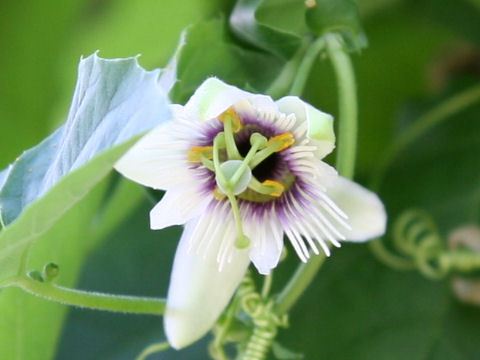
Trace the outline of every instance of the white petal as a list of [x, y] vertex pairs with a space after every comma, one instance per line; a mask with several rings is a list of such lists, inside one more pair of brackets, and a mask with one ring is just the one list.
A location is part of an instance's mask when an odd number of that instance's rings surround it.
[[250, 258], [260, 274], [268, 275], [272, 269], [276, 267], [280, 259], [283, 248], [283, 232], [281, 226], [277, 220], [273, 218], [266, 214], [263, 219], [245, 220], [244, 223], [244, 230], [246, 235], [251, 239], [252, 243], [250, 250]]
[[150, 212], [150, 226], [152, 230], [157, 230], [174, 225], [181, 225], [186, 223], [191, 219], [200, 215], [205, 209], [210, 199], [209, 197], [200, 195], [198, 194], [198, 190], [194, 188], [178, 187], [167, 191], [161, 200]]
[[345, 212], [348, 217], [347, 223], [351, 226], [352, 230], [340, 229], [345, 236], [347, 241], [365, 241], [383, 235], [385, 232], [387, 216], [383, 204], [376, 194], [354, 182], [340, 176], [338, 176], [337, 180], [327, 185], [327, 194], [335, 203], [339, 208]]
[[188, 172], [188, 166], [185, 155], [188, 150], [188, 144], [182, 141], [176, 140], [174, 136], [168, 135], [176, 125], [171, 121], [158, 126], [148, 133], [135, 144], [115, 165], [115, 169], [121, 173], [126, 177], [140, 184], [157, 189], [168, 189], [171, 185], [176, 185], [183, 180], [192, 179]]
[[216, 78], [210, 78], [204, 81], [185, 105], [185, 110], [189, 117], [197, 120], [201, 122], [213, 119], [219, 116], [226, 110], [242, 100], [248, 100], [254, 108], [271, 109], [276, 109], [276, 105], [269, 96], [253, 94], [235, 87], [227, 84]]
[[[197, 241], [196, 237], [205, 235], [199, 234], [198, 227], [202, 227], [205, 217], [189, 222], [186, 226], [176, 252], [167, 299], [167, 306], [164, 318], [164, 325], [167, 338], [172, 347], [179, 349], [187, 346], [204, 336], [213, 326], [227, 305], [243, 277], [249, 264], [248, 250], [238, 250], [233, 247], [233, 238], [226, 232], [228, 228], [224, 222], [210, 215], [209, 220], [217, 222], [217, 226], [221, 226], [223, 231], [215, 231], [216, 236], [212, 238], [206, 253], [191, 248], [191, 243]], [[231, 241], [230, 250], [231, 258], [223, 264], [222, 272], [219, 272], [219, 264], [216, 259], [223, 241]]]
[[275, 101], [280, 111], [288, 115], [292, 113], [295, 114], [297, 121], [297, 126], [301, 126], [307, 123], [306, 133], [312, 144], [316, 145], [317, 147], [315, 154], [321, 159], [330, 153], [335, 148], [335, 136], [333, 126], [333, 117], [329, 114], [323, 112], [317, 109], [295, 96], [287, 96]]

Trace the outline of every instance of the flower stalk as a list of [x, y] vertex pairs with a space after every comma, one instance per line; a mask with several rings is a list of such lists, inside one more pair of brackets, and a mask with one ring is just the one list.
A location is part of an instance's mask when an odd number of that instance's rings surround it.
[[165, 310], [165, 300], [158, 298], [117, 295], [77, 290], [56, 285], [50, 282], [44, 282], [26, 277], [18, 277], [3, 285], [8, 286], [18, 287], [32, 294], [49, 300], [68, 305], [95, 310], [99, 310], [129, 313], [155, 315], [162, 315]]

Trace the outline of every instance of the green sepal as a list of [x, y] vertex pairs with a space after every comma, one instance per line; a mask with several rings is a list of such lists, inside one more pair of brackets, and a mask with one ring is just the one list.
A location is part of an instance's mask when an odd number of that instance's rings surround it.
[[357, 6], [353, 0], [314, 0], [306, 12], [306, 22], [312, 32], [317, 36], [321, 36], [327, 33], [339, 33], [344, 40], [346, 46], [349, 51], [359, 51], [368, 45], [367, 38], [361, 25], [360, 18]]

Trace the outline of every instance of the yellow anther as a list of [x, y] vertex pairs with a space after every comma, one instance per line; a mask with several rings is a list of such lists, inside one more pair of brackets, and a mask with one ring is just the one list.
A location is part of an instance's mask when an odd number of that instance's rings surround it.
[[243, 124], [241, 119], [237, 113], [235, 112], [233, 108], [229, 108], [222, 114], [219, 117], [222, 122], [225, 122], [226, 120], [230, 120], [232, 124], [232, 129], [234, 133], [238, 132], [239, 131], [243, 128]]
[[282, 183], [272, 180], [266, 180], [262, 182], [262, 185], [271, 188], [271, 193], [270, 191], [269, 195], [275, 197], [280, 197], [283, 193], [285, 191], [285, 187]]
[[214, 188], [213, 195], [216, 200], [222, 200], [227, 196], [222, 192], [221, 191], [218, 186]]
[[267, 146], [273, 148], [275, 152], [279, 152], [284, 150], [288, 148], [295, 143], [295, 139], [293, 135], [291, 133], [287, 132], [282, 134], [271, 137], [268, 141]]
[[213, 146], [195, 146], [190, 148], [190, 150], [187, 155], [187, 160], [190, 162], [202, 162], [202, 158], [205, 158], [211, 160], [213, 157]]

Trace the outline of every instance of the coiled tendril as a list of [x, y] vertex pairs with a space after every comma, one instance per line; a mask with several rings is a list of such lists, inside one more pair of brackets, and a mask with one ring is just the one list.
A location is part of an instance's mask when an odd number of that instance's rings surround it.
[[397, 218], [393, 226], [393, 239], [396, 249], [404, 255], [412, 259], [420, 272], [429, 278], [436, 279], [440, 279], [453, 272], [460, 273], [469, 273], [480, 269], [480, 252], [473, 249], [463, 248], [448, 249], [446, 240], [440, 234], [431, 216], [421, 210], [413, 209], [404, 212]]
[[288, 327], [288, 319], [287, 315], [279, 316], [274, 312], [274, 299], [262, 297], [256, 290], [255, 284], [250, 273], [247, 273], [242, 282], [239, 289], [238, 294], [243, 311], [251, 318], [254, 326], [252, 333], [240, 358], [243, 360], [265, 360], [277, 334], [278, 327]]

